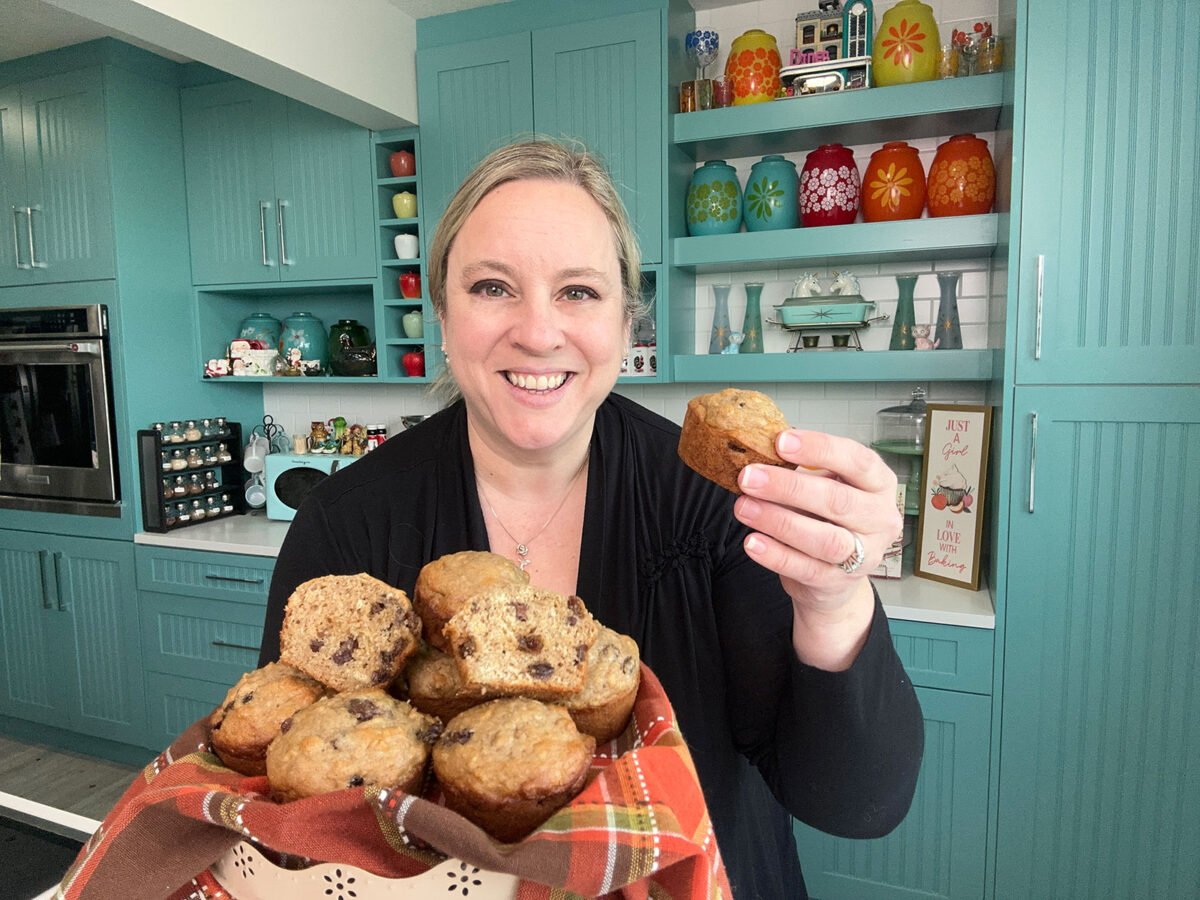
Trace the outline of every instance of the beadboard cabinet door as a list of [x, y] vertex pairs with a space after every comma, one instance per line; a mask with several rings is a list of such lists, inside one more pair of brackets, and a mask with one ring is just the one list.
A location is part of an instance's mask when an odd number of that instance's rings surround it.
[[18, 85], [0, 86], [0, 214], [4, 215], [0, 227], [0, 285], [24, 283], [25, 273], [17, 264], [26, 260], [27, 248], [21, 248], [23, 221], [18, 208], [23, 204], [25, 193], [24, 151], [21, 138], [20, 92]]
[[[1028, 2], [1028, 50], [1023, 55], [1026, 79], [1020, 230], [1020, 291], [1016, 375], [1017, 383], [1194, 383], [1200, 380], [1200, 160], [1200, 111], [1194, 87], [1200, 80], [1200, 18], [1191, 2], [1171, 0], [1148, 5], [1095, 0], [1077, 14], [1066, 15], [1054, 4]], [[1135, 33], [1149, 58], [1171, 60], [1169, 77], [1131, 77], [1128, 68], [1113, 64], [1113, 51]]]
[[62, 654], [58, 645], [61, 629], [57, 628], [59, 616], [54, 600], [54, 577], [48, 552], [40, 543], [16, 532], [0, 531], [0, 645], [3, 649], [3, 659], [0, 665], [0, 713], [44, 724], [63, 725], [66, 721], [66, 701], [63, 690], [65, 683], [55, 664]]
[[1010, 525], [995, 898], [1194, 897], [1200, 881], [1200, 785], [1195, 762], [1200, 739], [1200, 699], [1195, 668], [1200, 650], [1200, 388], [1156, 387], [1017, 387], [1014, 399], [1014, 474], [1008, 513]]

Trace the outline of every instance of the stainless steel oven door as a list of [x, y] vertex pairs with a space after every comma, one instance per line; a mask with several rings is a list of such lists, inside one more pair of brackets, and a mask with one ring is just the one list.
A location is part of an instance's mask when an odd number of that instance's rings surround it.
[[0, 342], [0, 507], [100, 515], [120, 515], [116, 505], [119, 498], [110, 403], [109, 374], [102, 340], [48, 340]]

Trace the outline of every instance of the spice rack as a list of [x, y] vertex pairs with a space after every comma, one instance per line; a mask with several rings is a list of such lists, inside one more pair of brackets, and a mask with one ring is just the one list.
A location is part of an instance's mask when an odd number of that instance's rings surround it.
[[158, 428], [138, 430], [137, 439], [142, 496], [143, 528], [147, 532], [163, 533], [191, 525], [245, 512], [242, 460], [242, 432], [240, 424], [228, 422], [206, 436], [202, 433], [198, 440], [174, 440]]

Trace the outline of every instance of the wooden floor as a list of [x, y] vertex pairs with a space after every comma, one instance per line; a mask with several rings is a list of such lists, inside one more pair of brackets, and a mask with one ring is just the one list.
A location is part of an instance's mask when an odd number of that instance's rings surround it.
[[100, 821], [115, 803], [140, 769], [81, 754], [57, 750], [43, 745], [25, 743], [0, 735], [0, 792], [5, 792]]

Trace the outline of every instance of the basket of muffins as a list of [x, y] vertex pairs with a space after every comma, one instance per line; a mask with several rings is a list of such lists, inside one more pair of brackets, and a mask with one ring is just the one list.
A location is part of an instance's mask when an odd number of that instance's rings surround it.
[[[539, 588], [510, 560], [486, 551], [462, 551], [433, 560], [421, 569], [411, 595], [365, 574], [325, 576], [300, 584], [289, 598], [280, 633], [280, 660], [244, 674], [210, 716], [193, 724], [137, 779], [83, 850], [63, 884], [65, 897], [98, 897], [124, 877], [134, 877], [147, 896], [232, 898], [356, 896], [445, 896], [447, 891], [475, 898], [545, 896], [548, 888], [588, 896], [664, 890], [669, 897], [728, 897], [729, 888], [692, 762], [660, 683], [640, 661], [637, 642], [598, 623], [580, 598]], [[130, 870], [129, 854], [111, 852], [138, 839], [188, 849], [155, 855], [156, 865]]]

